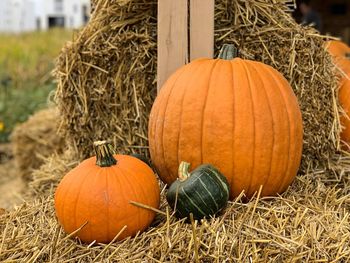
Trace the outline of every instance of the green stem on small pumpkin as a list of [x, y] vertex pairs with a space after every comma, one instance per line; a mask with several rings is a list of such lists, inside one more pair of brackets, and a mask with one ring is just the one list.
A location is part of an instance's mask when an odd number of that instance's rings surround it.
[[110, 142], [104, 141], [95, 141], [94, 144], [94, 148], [96, 155], [96, 165], [100, 166], [101, 167], [109, 167], [117, 164], [117, 160], [112, 156], [115, 154], [115, 151], [113, 147]]
[[190, 167], [190, 163], [189, 163], [182, 161], [179, 166], [178, 173], [178, 177], [180, 181], [184, 181], [190, 177], [189, 169]]
[[220, 59], [229, 60], [233, 60], [233, 59], [238, 57], [238, 49], [232, 44], [224, 44], [220, 51], [218, 58]]

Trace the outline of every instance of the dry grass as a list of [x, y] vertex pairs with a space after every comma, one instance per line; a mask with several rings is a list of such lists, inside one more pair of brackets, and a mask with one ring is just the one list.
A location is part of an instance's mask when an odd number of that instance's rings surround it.
[[54, 60], [57, 57], [62, 46], [72, 35], [72, 31], [60, 28], [56, 28], [45, 31], [40, 31], [17, 34], [8, 34], [0, 33], [0, 121], [4, 126], [0, 131], [0, 142], [8, 142], [11, 133], [16, 125], [25, 121], [36, 111], [47, 107], [47, 95], [56, 88], [53, 77], [51, 73], [55, 65]]
[[0, 204], [0, 215], [4, 211], [1, 209], [8, 209], [14, 206], [14, 204], [18, 204], [22, 203], [21, 193], [22, 193], [24, 189], [24, 185], [22, 181], [18, 176], [15, 167], [15, 163], [13, 157], [11, 144], [0, 144]]
[[57, 131], [59, 122], [58, 121], [59, 114], [56, 108], [49, 108], [40, 111], [31, 116], [27, 121], [17, 126], [12, 134], [13, 153], [17, 166], [19, 175], [27, 181], [31, 181], [33, 171], [39, 168], [44, 163], [44, 159], [55, 153], [61, 154], [65, 147], [64, 139]]

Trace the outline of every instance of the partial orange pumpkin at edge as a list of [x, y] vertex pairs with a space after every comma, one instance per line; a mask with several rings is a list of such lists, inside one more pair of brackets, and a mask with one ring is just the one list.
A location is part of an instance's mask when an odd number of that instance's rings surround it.
[[346, 151], [350, 151], [350, 94], [350, 62], [347, 58], [341, 57], [334, 58], [334, 62], [339, 68], [342, 72], [341, 73], [338, 92], [339, 102], [341, 106], [344, 111], [340, 117], [340, 121], [343, 128], [340, 134], [341, 139], [343, 144], [342, 149]]
[[350, 54], [350, 48], [347, 44], [342, 41], [338, 40], [329, 40], [325, 42], [325, 47], [326, 49], [332, 57], [333, 63], [337, 66], [340, 71], [340, 79], [338, 93], [339, 102], [341, 106], [344, 111], [340, 117], [340, 121], [342, 128], [340, 135], [341, 143], [341, 148], [346, 151], [350, 151], [350, 88], [350, 61], [348, 57]]
[[350, 54], [350, 47], [345, 43], [339, 40], [329, 40], [325, 42], [325, 47], [328, 52], [334, 57], [344, 57], [348, 54]]

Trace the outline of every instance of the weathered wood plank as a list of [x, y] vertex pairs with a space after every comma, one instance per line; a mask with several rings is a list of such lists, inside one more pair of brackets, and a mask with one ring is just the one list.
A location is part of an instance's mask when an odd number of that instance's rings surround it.
[[169, 76], [177, 69], [188, 62], [188, 0], [158, 0], [158, 51], [157, 80], [158, 92]]
[[215, 0], [190, 0], [190, 7], [190, 61], [202, 57], [207, 57], [212, 58], [214, 51], [214, 16]]

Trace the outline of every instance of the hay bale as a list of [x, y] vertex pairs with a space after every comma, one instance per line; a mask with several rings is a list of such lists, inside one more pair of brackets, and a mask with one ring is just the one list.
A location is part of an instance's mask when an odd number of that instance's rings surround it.
[[13, 158], [12, 147], [13, 146], [9, 143], [3, 143], [1, 144], [0, 155], [0, 165], [8, 162]]
[[[91, 155], [91, 144], [95, 139], [112, 138], [119, 151], [124, 153], [135, 152], [147, 154], [147, 128], [149, 112], [156, 94], [157, 1], [133, 0], [113, 1], [101, 0], [94, 2], [96, 7], [89, 24], [83, 29], [70, 46], [66, 47], [60, 55], [56, 70], [56, 75], [59, 81], [56, 98], [61, 114], [62, 129], [66, 137], [82, 159]], [[301, 27], [290, 16], [287, 5], [290, 1], [259, 0], [251, 1], [238, 0], [234, 1], [216, 1], [215, 25], [215, 48], [216, 54], [223, 43], [234, 43], [239, 45], [242, 57], [261, 61], [272, 66], [281, 72], [290, 82], [299, 100], [303, 116], [305, 137], [302, 167], [301, 171], [305, 172], [312, 167], [320, 167], [325, 166], [338, 147], [340, 129], [335, 92], [337, 86], [332, 62], [328, 53], [323, 49], [324, 41], [313, 29]]]
[[37, 112], [33, 115], [25, 122], [16, 126], [11, 136], [11, 140], [13, 145], [13, 152], [17, 167], [18, 167], [18, 171], [22, 178], [28, 181], [32, 179], [32, 172], [40, 167], [44, 163], [44, 159], [54, 153], [62, 153], [65, 146], [64, 138], [57, 132], [59, 121], [58, 123], [59, 114], [56, 108], [49, 108]]
[[[163, 192], [161, 210], [153, 224], [147, 231], [132, 239], [107, 245], [97, 244], [90, 246], [68, 237], [58, 225], [54, 214], [53, 193], [20, 206], [15, 210], [0, 217], [0, 240], [2, 240], [0, 261], [51, 262], [77, 261], [82, 262], [168, 262], [197, 262], [203, 262], [344, 262], [350, 261], [349, 243], [350, 233], [349, 209], [350, 175], [349, 170], [343, 170], [343, 177], [338, 180], [333, 176], [322, 171], [298, 177], [287, 191], [281, 196], [270, 198], [255, 198], [249, 203], [243, 203], [239, 198], [230, 204], [220, 217], [191, 225], [178, 220], [169, 214]], [[57, 179], [65, 173], [63, 166], [52, 164], [51, 168]]]
[[79, 162], [76, 158], [76, 154], [70, 149], [66, 149], [63, 153], [59, 154], [57, 152], [44, 159], [44, 164], [38, 169], [33, 172], [32, 176], [32, 180], [29, 185], [29, 191], [25, 194], [29, 197], [42, 196], [47, 196], [55, 190], [59, 182], [64, 175], [79, 164]]
[[95, 9], [96, 5], [98, 1], [99, 0], [91, 0], [91, 13], [93, 13]]
[[133, 2], [125, 1], [99, 1], [89, 23], [69, 46], [64, 48], [59, 58], [56, 73], [59, 82], [56, 97], [62, 115], [62, 130], [74, 149], [79, 152], [80, 159], [88, 157], [92, 154], [92, 144], [95, 139], [112, 138], [119, 152], [126, 153], [132, 152], [147, 153], [147, 137], [148, 115], [156, 94], [156, 51], [157, 31], [155, 18], [156, 14], [156, 7], [154, 2], [144, 1]]

